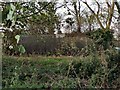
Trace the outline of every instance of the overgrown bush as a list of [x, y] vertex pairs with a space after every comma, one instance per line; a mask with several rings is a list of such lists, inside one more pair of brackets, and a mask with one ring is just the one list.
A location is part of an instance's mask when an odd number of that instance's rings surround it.
[[61, 55], [74, 56], [79, 55], [80, 49], [75, 46], [74, 43], [63, 42], [61, 45], [60, 51], [61, 49]]
[[[3, 58], [3, 83], [3, 87], [25, 87], [36, 88], [34, 87], [43, 88], [79, 88], [102, 88], [115, 88], [120, 86], [119, 79], [120, 81], [120, 52], [112, 48], [100, 51], [100, 52], [96, 50], [96, 48], [93, 43], [93, 45], [91, 47], [89, 44], [85, 51], [90, 54], [86, 55], [88, 56], [79, 56], [78, 58], [74, 57], [76, 59], [70, 58], [69, 59], [73, 61], [68, 61], [66, 64], [66, 60], [62, 58], [58, 58], [54, 59], [55, 58], [48, 59], [50, 58], [35, 60], [35, 55], [33, 60], [33, 57], [31, 61], [30, 57], [26, 58], [26, 56], [24, 59], [20, 58], [12, 58], [14, 57], [8, 58], [10, 57]], [[69, 51], [70, 54], [73, 55], [71, 50], [75, 44], [72, 44], [71, 42], [70, 48], [64, 48], [69, 50], [65, 50], [64, 53], [66, 52], [66, 54], [69, 55], [67, 52]], [[63, 47], [70, 46], [65, 44], [67, 44], [67, 43], [64, 43], [66, 46]], [[78, 53], [74, 51], [73, 49], [73, 53]]]
[[[20, 55], [25, 53], [25, 49], [23, 45], [21, 44], [19, 44], [20, 36], [21, 35], [18, 35], [14, 32], [9, 32], [8, 34], [7, 32], [3, 38], [3, 53], [10, 55]], [[10, 34], [12, 35], [7, 35]], [[14, 35], [14, 33], [15, 33], [15, 34]]]
[[[114, 49], [110, 50], [107, 50], [105, 54], [106, 54], [107, 58], [106, 59], [108, 63], [107, 65], [108, 71], [109, 69], [108, 76], [108, 82], [111, 82], [108, 84], [112, 85], [110, 84], [114, 85], [115, 83], [112, 82], [116, 81], [119, 77], [120, 79], [120, 52]], [[119, 84], [120, 86], [120, 83]]]
[[[36, 36], [32, 35], [34, 36], [26, 35], [28, 36], [22, 36], [20, 40], [20, 44], [24, 45], [27, 54], [31, 54], [35, 53], [33, 54], [44, 55], [48, 55], [46, 56], [54, 55], [58, 56], [59, 55], [74, 56], [78, 56], [83, 53], [81, 53], [82, 48], [83, 48], [87, 45], [86, 42], [87, 40], [89, 44], [90, 45], [92, 44], [90, 43], [89, 42], [90, 42], [89, 39], [88, 38], [78, 37], [71, 37], [57, 38], [53, 35], [44, 35]], [[83, 39], [83, 40], [80, 39], [84, 38]]]
[[96, 47], [100, 48], [101, 47], [105, 50], [109, 48], [112, 44], [113, 37], [113, 33], [109, 30], [105, 30], [100, 29], [96, 30], [92, 32], [87, 33], [87, 35], [95, 41]]
[[71, 70], [70, 75], [71, 76], [75, 77], [75, 75], [76, 73], [79, 77], [88, 79], [88, 78], [92, 76], [90, 75], [97, 73], [97, 70], [101, 67], [101, 63], [99, 59], [97, 58], [99, 57], [93, 56], [90, 56], [86, 57], [82, 60], [78, 61], [80, 62], [76, 62], [74, 63], [73, 61], [73, 70]]
[[70, 66], [66, 69], [69, 70], [68, 76], [72, 78], [75, 78], [80, 77], [78, 78], [83, 79], [87, 80], [88, 83], [86, 84], [92, 88], [96, 87], [97, 88], [104, 87], [108, 88], [109, 87], [113, 87], [115, 88], [120, 86], [120, 83], [118, 81], [120, 78], [120, 64], [119, 60], [120, 56], [120, 53], [113, 49], [108, 49], [103, 52], [102, 51], [102, 56], [98, 55], [100, 54], [96, 52], [96, 54], [91, 54], [78, 62], [74, 62], [70, 64]]
[[93, 55], [92, 54], [86, 57], [71, 58], [71, 59], [72, 61], [69, 60], [70, 58], [66, 62], [66, 59], [60, 58], [45, 58], [47, 59], [42, 58], [38, 58], [35, 60], [37, 58], [32, 59], [30, 57], [26, 58], [20, 57], [21, 58], [15, 57], [16, 58], [10, 57], [3, 57], [3, 73], [2, 71], [3, 79], [3, 87], [10, 88], [19, 88], [17, 87], [23, 88], [27, 88], [25, 87], [32, 88], [76, 88], [115, 88], [120, 86], [119, 80], [120, 78], [119, 62], [120, 54], [114, 50], [108, 50], [103, 54], [105, 54], [104, 61], [102, 58], [104, 57], [100, 57], [99, 54]]

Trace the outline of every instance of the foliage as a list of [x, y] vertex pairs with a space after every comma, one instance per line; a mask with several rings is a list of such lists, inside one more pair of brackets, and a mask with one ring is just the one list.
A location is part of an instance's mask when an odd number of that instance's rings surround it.
[[[5, 88], [12, 87], [10, 88], [15, 87], [17, 87], [18, 89], [19, 85], [22, 89], [22, 87], [26, 88], [27, 87], [31, 88], [35, 87], [39, 87], [41, 88], [47, 85], [48, 81], [50, 85], [50, 76], [54, 75], [55, 72], [56, 74], [62, 72], [64, 72], [64, 68], [66, 65], [66, 59], [63, 60], [58, 58], [59, 59], [48, 58], [42, 57], [40, 61], [39, 59], [41, 58], [33, 58], [35, 57], [29, 59], [25, 58], [20, 58], [16, 60], [16, 58], [8, 57], [9, 58], [5, 57], [3, 59], [3, 87], [7, 87]], [[62, 64], [60, 63], [64, 62], [64, 64]], [[46, 75], [51, 75], [49, 76]], [[8, 68], [9, 66], [9, 70]], [[27, 60], [24, 60], [25, 59]]]
[[22, 54], [26, 53], [25, 52], [25, 49], [23, 45], [19, 45], [18, 47], [18, 51]]
[[[111, 25], [114, 8], [114, 3], [110, 3], [106, 2], [109, 10], [108, 13], [109, 14], [107, 18], [105, 28], [103, 25], [100, 14], [102, 10], [99, 8], [97, 13], [88, 6], [87, 2], [84, 2], [87, 6], [92, 12], [92, 15], [88, 16], [88, 23], [91, 25], [95, 19], [94, 15], [99, 24], [102, 29], [99, 29], [86, 34], [90, 37], [83, 38], [79, 37], [72, 37], [58, 38], [58, 40], [55, 36], [49, 37], [48, 35], [44, 37], [41, 36], [40, 38], [37, 36], [34, 39], [34, 36], [26, 38], [26, 37], [21, 39], [21, 36], [23, 33], [27, 32], [27, 34], [33, 34], [37, 35], [41, 34], [53, 34], [54, 29], [59, 22], [58, 17], [56, 14], [55, 3], [49, 2], [37, 2], [37, 5], [33, 2], [18, 3], [14, 2], [12, 3], [3, 3], [3, 14], [2, 12], [3, 19], [2, 23], [5, 28], [3, 37], [4, 41], [3, 46], [3, 51], [10, 55], [16, 54], [15, 55], [27, 53], [29, 56], [28, 58], [26, 55], [18, 57], [3, 56], [2, 68], [3, 70], [2, 75], [3, 77], [2, 82], [3, 88], [39, 88], [41, 89], [62, 88], [115, 88], [120, 87], [120, 81], [119, 83], [120, 77], [120, 52], [114, 49], [112, 44], [113, 40], [113, 35], [110, 29], [110, 25]], [[82, 18], [80, 11], [80, 6], [78, 9], [77, 6], [77, 2], [71, 2], [74, 7], [76, 19], [78, 26], [78, 31], [81, 32]], [[72, 29], [72, 24], [75, 22], [69, 18], [65, 21], [70, 24]], [[44, 55], [49, 57], [37, 56], [36, 54]], [[80, 5], [80, 1], [78, 0], [78, 4]], [[95, 1], [99, 6], [99, 2]], [[24, 30], [31, 30], [28, 32]], [[48, 56], [49, 55], [53, 55], [53, 57]], [[20, 40], [24, 40], [21, 43]], [[72, 57], [74, 56], [80, 56], [78, 57]], [[31, 56], [29, 55], [31, 52]], [[65, 57], [61, 56], [64, 55]]]
[[55, 36], [51, 35], [44, 35], [36, 36], [32, 35], [29, 35], [25, 36], [21, 36], [21, 39], [19, 44], [25, 45], [24, 46], [26, 50], [26, 53], [24, 54], [30, 54], [45, 55], [50, 56], [52, 55], [56, 55], [60, 56], [58, 55], [74, 56], [78, 56], [82, 54], [81, 50], [86, 46], [86, 40], [89, 44], [90, 45], [91, 45], [90, 40], [89, 38], [77, 37], [72, 37], [56, 38]]
[[104, 57], [106, 62], [103, 62], [103, 61], [102, 57], [94, 55], [90, 55], [84, 58], [80, 57], [36, 57], [35, 59], [35, 56], [31, 57], [9, 57], [7, 56], [3, 57], [3, 73], [2, 71], [3, 77], [2, 81], [3, 83], [3, 88], [41, 88], [39, 89], [46, 88], [115, 88], [119, 87], [119, 80], [120, 76], [119, 67], [119, 62], [117, 61], [113, 61], [111, 60], [116, 60], [117, 57], [118, 59], [120, 54], [115, 53], [113, 55], [111, 50], [105, 52], [109, 55]]
[[73, 42], [75, 41], [67, 42], [64, 41], [61, 45], [60, 49], [61, 55], [65, 55], [72, 56], [79, 55], [80, 48], [76, 47], [75, 43]]
[[[18, 46], [18, 45], [20, 38], [21, 30], [19, 29], [20, 30], [15, 30], [16, 16], [17, 16], [15, 12], [16, 10], [16, 6], [12, 3], [7, 3], [3, 8], [3, 13], [1, 14], [5, 15], [3, 17], [3, 21], [2, 22], [4, 23], [4, 27], [8, 29], [5, 29], [4, 34], [3, 40], [4, 40], [3, 48], [4, 52], [9, 53], [13, 53], [13, 55], [16, 51], [17, 53], [16, 49]], [[11, 47], [13, 48], [10, 48]]]
[[109, 30], [104, 30], [106, 31], [99, 29], [97, 30], [86, 34], [90, 36], [90, 38], [92, 38], [94, 40], [97, 47], [102, 47], [104, 49], [110, 48], [111, 44], [112, 46], [113, 35], [111, 31]]
[[84, 59], [79, 61], [79, 63], [77, 62], [73, 62], [73, 69], [75, 70], [71, 70], [70, 75], [72, 74], [73, 76], [71, 77], [75, 77], [75, 74], [77, 74], [79, 78], [80, 77], [86, 79], [87, 79], [92, 76], [92, 74], [98, 73], [97, 72], [99, 67], [100, 69], [101, 65], [100, 60], [96, 57], [98, 56], [94, 56], [90, 55], [84, 58]]
[[[54, 33], [55, 24], [57, 23], [58, 19], [56, 15], [55, 14], [56, 11], [54, 10], [55, 4], [56, 3], [48, 2], [38, 2], [37, 4], [34, 2], [30, 2], [20, 3], [15, 2], [11, 3], [2, 3], [3, 7], [2, 5], [3, 10], [2, 13], [3, 20], [2, 21], [4, 29], [4, 44], [3, 46], [4, 52], [8, 54], [9, 52], [9, 51], [13, 53], [17, 52], [21, 52], [20, 50], [21, 46], [18, 45], [20, 38], [21, 35], [26, 33], [26, 31], [29, 29], [30, 32], [29, 33], [33, 34], [33, 33], [37, 34], [50, 33]], [[9, 49], [8, 50], [9, 46], [13, 46], [14, 50]], [[25, 52], [22, 47], [22, 54], [24, 52]], [[33, 28], [37, 30], [39, 31], [37, 31], [33, 30]], [[14, 48], [19, 48], [18, 50]], [[31, 33], [31, 30], [33, 31]], [[28, 14], [29, 12], [29, 16]], [[39, 30], [37, 29], [41, 29]], [[49, 31], [46, 31], [47, 30]], [[28, 34], [28, 31], [27, 33]], [[41, 33], [38, 33], [39, 32]], [[18, 51], [15, 51], [16, 50]]]
[[112, 69], [109, 71], [109, 77], [108, 75], [109, 81], [109, 82], [113, 82], [115, 80], [120, 76], [120, 72], [119, 67], [120, 69], [119, 63], [120, 65], [120, 58], [119, 60], [120, 56], [120, 52], [113, 49], [114, 50], [107, 50], [105, 54], [106, 54], [107, 58], [106, 59], [108, 63], [108, 69]]
[[[15, 35], [13, 32], [8, 33], [10, 34], [11, 33], [12, 34], [13, 33], [13, 35], [11, 35], [3, 37], [4, 41], [4, 42], [3, 46], [4, 44], [3, 48], [3, 52], [7, 53], [5, 54], [15, 55], [24, 54], [26, 50], [25, 49], [23, 45], [19, 45], [20, 35]], [[8, 40], [8, 38], [9, 38], [9, 39]]]
[[46, 8], [43, 9], [45, 10], [41, 11], [40, 10], [40, 14], [35, 14], [31, 16], [32, 17], [28, 19], [29, 30], [30, 34], [36, 34], [34, 35], [38, 34], [36, 35], [43, 34], [49, 34], [47, 33], [52, 34], [54, 33], [54, 29], [56, 28], [55, 25], [58, 24], [58, 16], [55, 14], [56, 12], [55, 8], [54, 10], [55, 6], [55, 3], [49, 2], [51, 3], [45, 2], [39, 2], [38, 4], [42, 7], [44, 7], [46, 5], [47, 5]]
[[19, 35], [16, 35], [15, 38], [17, 41], [17, 43], [19, 43], [20, 37]]

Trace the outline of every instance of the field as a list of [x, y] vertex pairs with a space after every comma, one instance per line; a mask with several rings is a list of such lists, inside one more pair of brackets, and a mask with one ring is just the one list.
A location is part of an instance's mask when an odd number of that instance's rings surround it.
[[3, 68], [2, 74], [3, 78], [2, 83], [3, 88], [37, 88], [41, 89], [48, 88], [46, 89], [57, 88], [101, 88], [119, 88], [120, 86], [120, 73], [119, 68], [120, 70], [119, 63], [115, 61], [113, 61], [116, 57], [119, 61], [118, 55], [119, 57], [119, 54], [117, 54], [112, 57], [114, 58], [109, 58], [111, 61], [107, 61], [107, 63], [103, 63], [99, 57], [93, 55], [85, 57], [70, 57], [66, 56], [56, 57], [51, 56], [47, 57], [43, 56], [37, 56], [23, 57], [3, 56], [3, 61], [2, 70]]

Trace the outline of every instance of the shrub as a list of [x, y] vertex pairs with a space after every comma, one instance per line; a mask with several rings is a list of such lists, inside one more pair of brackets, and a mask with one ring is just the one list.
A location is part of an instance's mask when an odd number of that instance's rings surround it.
[[99, 54], [92, 54], [86, 57], [80, 57], [68, 58], [69, 61], [69, 59], [71, 60], [72, 58], [71, 64], [70, 61], [66, 62], [66, 59], [62, 58], [49, 58], [47, 57], [46, 59], [42, 58], [40, 59], [39, 57], [36, 61], [36, 59], [34, 56], [31, 61], [31, 57], [19, 57], [21, 58], [15, 57], [4, 57], [3, 60], [3, 71], [2, 73], [3, 77], [2, 82], [3, 82], [2, 86], [8, 88], [13, 87], [11, 88], [19, 87], [24, 88], [22, 87], [35, 88], [78, 88], [102, 88], [108, 88], [119, 87], [120, 83], [119, 84], [120, 72], [119, 68], [120, 68], [118, 59], [119, 61], [120, 54], [117, 52], [113, 50], [107, 50], [101, 55], [105, 54], [104, 61], [105, 59], [105, 63], [103, 62], [102, 61], [102, 57], [99, 56]]
[[97, 30], [86, 34], [95, 41], [96, 47], [100, 47], [98, 46], [103, 47], [104, 50], [108, 49], [112, 44], [113, 36], [112, 32], [110, 30], [106, 30], [99, 29]]
[[[112, 82], [118, 80], [116, 79], [120, 78], [120, 69], [119, 71], [120, 67], [120, 52], [113, 49], [109, 50], [106, 51], [107, 58], [106, 59], [108, 63], [108, 67], [107, 67], [109, 72], [108, 73], [108, 80], [110, 86]], [[120, 84], [120, 83], [119, 82], [119, 84]]]
[[71, 69], [70, 74], [69, 72], [70, 76], [75, 77], [75, 72], [79, 77], [84, 78], [86, 78], [87, 79], [91, 77], [91, 75], [97, 73], [98, 68], [101, 68], [101, 63], [99, 59], [95, 56], [89, 56], [85, 58], [86, 59], [81, 60], [78, 62], [74, 62], [72, 63], [73, 67], [73, 69]]

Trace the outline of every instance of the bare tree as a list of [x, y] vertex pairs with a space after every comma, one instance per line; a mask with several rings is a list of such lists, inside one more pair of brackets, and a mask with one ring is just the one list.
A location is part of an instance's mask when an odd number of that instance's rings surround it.
[[[80, 5], [81, 1], [82, 0], [75, 0], [69, 1], [65, 0], [65, 5], [68, 10], [68, 11], [72, 12], [75, 17], [77, 26], [77, 32], [80, 33], [81, 33], [81, 23], [82, 25], [81, 18], [81, 11], [80, 13], [81, 9], [81, 3]], [[68, 6], [67, 3], [71, 3], [72, 4], [71, 7], [73, 7], [73, 10], [69, 8], [69, 4]]]
[[107, 10], [108, 12], [107, 13], [108, 17], [103, 19], [107, 20], [106, 21], [106, 25], [105, 25], [101, 22], [103, 21], [99, 19], [101, 18], [99, 18], [101, 13], [100, 12], [101, 5], [100, 4], [97, 0], [95, 0], [95, 4], [96, 3], [98, 8], [97, 12], [94, 11], [87, 2], [88, 1], [82, 1], [89, 9], [94, 15], [96, 18], [99, 25], [101, 29], [106, 30], [110, 30], [110, 28], [111, 24], [114, 11], [114, 7], [115, 5], [114, 0], [112, 0], [111, 4], [107, 1], [109, 0], [105, 0], [105, 2], [107, 6]]

